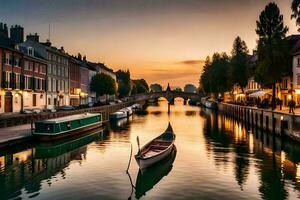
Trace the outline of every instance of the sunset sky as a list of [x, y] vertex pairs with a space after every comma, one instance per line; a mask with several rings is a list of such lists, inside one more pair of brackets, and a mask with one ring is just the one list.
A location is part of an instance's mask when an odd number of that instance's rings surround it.
[[[215, 52], [230, 52], [234, 38], [239, 35], [245, 40], [250, 50], [255, 49], [257, 37], [255, 31], [256, 21], [260, 13], [269, 1], [265, 0], [88, 0], [84, 1], [76, 0], [53, 0], [49, 1], [43, 0], [24, 0], [12, 1], [0, 0], [0, 19], [10, 25], [17, 24], [24, 26], [26, 33], [39, 33], [42, 41], [48, 39], [48, 27], [51, 23], [51, 42], [58, 47], [62, 46], [71, 54], [86, 54], [89, 60], [103, 62], [115, 70], [122, 69], [130, 69], [133, 78], [144, 78], [150, 83], [158, 82], [165, 86], [169, 81], [172, 86], [184, 86], [187, 82], [197, 85], [205, 57]], [[290, 28], [289, 34], [295, 34], [297, 29], [294, 21], [290, 20], [290, 0], [276, 0], [284, 16], [286, 25]]]

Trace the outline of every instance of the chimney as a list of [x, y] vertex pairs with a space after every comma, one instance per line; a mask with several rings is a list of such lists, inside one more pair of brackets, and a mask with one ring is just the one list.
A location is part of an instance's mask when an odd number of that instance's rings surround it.
[[35, 34], [30, 34], [26, 36], [26, 40], [34, 41], [39, 43], [39, 36], [36, 32]]
[[44, 45], [50, 47], [52, 44], [48, 38], [44, 44], [43, 42]]
[[60, 49], [60, 51], [64, 53], [65, 51], [64, 52], [64, 48], [63, 45]]
[[7, 39], [8, 37], [8, 29], [6, 24], [0, 23], [0, 35], [5, 36]]
[[19, 43], [23, 43], [24, 41], [24, 28], [20, 26], [16, 25], [15, 26], [11, 26], [10, 31], [10, 37], [13, 42], [17, 44]]

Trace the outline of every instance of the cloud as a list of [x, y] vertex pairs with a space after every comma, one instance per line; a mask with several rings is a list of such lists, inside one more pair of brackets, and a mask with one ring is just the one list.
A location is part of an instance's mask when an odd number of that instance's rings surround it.
[[203, 66], [205, 62], [204, 60], [185, 60], [175, 63], [177, 64], [192, 65], [196, 65]]

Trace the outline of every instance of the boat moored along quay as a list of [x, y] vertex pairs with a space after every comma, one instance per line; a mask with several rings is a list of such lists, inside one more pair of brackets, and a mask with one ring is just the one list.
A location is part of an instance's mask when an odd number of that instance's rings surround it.
[[126, 118], [132, 115], [133, 113], [132, 107], [127, 107], [122, 109], [121, 109], [116, 112], [110, 114], [110, 119], [112, 120], [116, 120]]
[[44, 121], [40, 121], [35, 123], [34, 137], [38, 140], [43, 141], [48, 141], [65, 138], [68, 137], [77, 135], [84, 132], [92, 130], [98, 128], [102, 126], [102, 114], [86, 113], [84, 114], [72, 115], [70, 116], [53, 119], [46, 120]]

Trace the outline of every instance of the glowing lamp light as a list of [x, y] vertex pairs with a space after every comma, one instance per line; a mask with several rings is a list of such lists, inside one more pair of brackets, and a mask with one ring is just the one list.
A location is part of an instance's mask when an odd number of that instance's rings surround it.
[[295, 92], [296, 94], [300, 94], [300, 89], [296, 89]]
[[283, 120], [283, 116], [280, 117], [281, 121]]
[[289, 94], [288, 97], [289, 101], [290, 99], [291, 101], [292, 95]]

